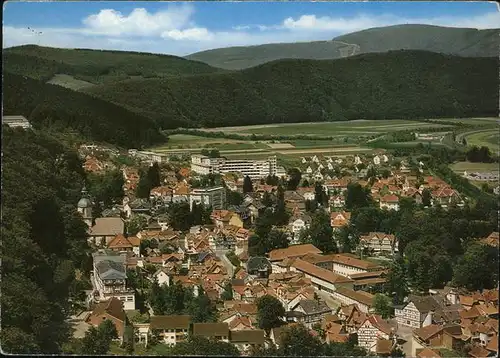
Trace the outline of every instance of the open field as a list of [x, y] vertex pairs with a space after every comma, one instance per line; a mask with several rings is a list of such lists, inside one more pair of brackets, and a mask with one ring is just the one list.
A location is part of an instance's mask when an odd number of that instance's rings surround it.
[[471, 172], [499, 172], [499, 163], [483, 163], [463, 162], [459, 162], [455, 163], [450, 166], [452, 170], [459, 173], [463, 173], [464, 171]]
[[417, 128], [424, 128], [443, 127], [443, 124], [438, 124], [405, 120], [354, 120], [352, 121], [325, 122], [282, 124], [276, 124], [229, 127], [224, 127], [205, 129], [205, 131], [209, 131], [245, 134], [291, 135], [304, 134], [312, 135], [333, 136], [366, 135], [373, 135], [402, 130]]
[[83, 88], [90, 87], [94, 86], [94, 84], [89, 82], [77, 79], [72, 76], [64, 74], [57, 74], [46, 83], [58, 85], [64, 87], [77, 91]]
[[485, 146], [489, 147], [492, 152], [498, 153], [500, 148], [499, 145], [500, 136], [499, 132], [499, 128], [493, 128], [488, 130], [473, 132], [474, 133], [464, 134], [468, 145]]

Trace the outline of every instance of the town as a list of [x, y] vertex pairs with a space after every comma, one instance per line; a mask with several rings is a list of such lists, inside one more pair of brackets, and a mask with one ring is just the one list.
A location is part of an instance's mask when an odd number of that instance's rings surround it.
[[[282, 331], [301, 325], [321, 342], [343, 344], [362, 355], [436, 357], [466, 354], [471, 357], [489, 357], [498, 353], [498, 276], [490, 272], [490, 281], [477, 290], [470, 290], [476, 283], [455, 276], [450, 282], [435, 278], [409, 279], [414, 285], [405, 286], [401, 263], [409, 260], [407, 235], [390, 221], [408, 212], [436, 210], [454, 211], [469, 205], [470, 199], [430, 172], [425, 163], [411, 158], [397, 158], [389, 153], [335, 157], [312, 156], [301, 158], [301, 168], [284, 168], [277, 165], [276, 156], [263, 160], [227, 160], [220, 157], [217, 150], [170, 160], [132, 150], [123, 152], [95, 145], [82, 145], [79, 150], [85, 170], [94, 178], [120, 172], [123, 194], [110, 205], [95, 200], [84, 187], [77, 207], [88, 227], [88, 242], [95, 252], [85, 301], [72, 319], [76, 338], [84, 338], [89, 328], [110, 319], [116, 327], [118, 346], [124, 346], [132, 332], [135, 350], [175, 346], [193, 336], [229, 343], [242, 355], [269, 353], [283, 345]], [[499, 233], [492, 231], [472, 240], [480, 246], [498, 253]], [[369, 223], [381, 216], [382, 225]], [[117, 167], [116, 157], [128, 164]], [[177, 294], [189, 301], [176, 302]]]

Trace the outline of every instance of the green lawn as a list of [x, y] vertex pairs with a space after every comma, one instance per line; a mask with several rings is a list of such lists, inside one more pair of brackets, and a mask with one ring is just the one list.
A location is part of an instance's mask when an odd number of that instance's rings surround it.
[[[171, 348], [164, 344], [158, 344], [154, 346], [151, 346], [146, 349], [143, 344], [136, 343], [135, 348], [133, 355], [141, 355], [141, 356], [145, 355], [166, 356], [171, 356]], [[126, 351], [122, 348], [121, 348], [117, 342], [112, 342], [110, 349], [109, 354], [116, 355], [127, 355]]]
[[303, 134], [329, 136], [369, 135], [373, 135], [412, 128], [422, 128], [441, 127], [444, 125], [421, 122], [402, 120], [367, 120], [365, 121], [322, 122], [312, 123], [282, 124], [276, 125], [265, 125], [219, 128], [217, 130], [235, 133], [281, 135], [292, 135]]
[[458, 162], [451, 165], [451, 169], [456, 172], [463, 173], [463, 171], [472, 172], [498, 172], [499, 170], [499, 164], [497, 163], [482, 163], [462, 162]]
[[467, 145], [485, 146], [489, 147], [491, 151], [497, 153], [499, 150], [499, 143], [500, 137], [499, 132], [499, 128], [493, 128], [490, 130], [480, 131], [466, 135]]

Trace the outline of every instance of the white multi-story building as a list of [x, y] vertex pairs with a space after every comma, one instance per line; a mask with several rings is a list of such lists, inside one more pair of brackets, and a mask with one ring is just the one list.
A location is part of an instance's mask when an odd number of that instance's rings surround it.
[[190, 208], [192, 208], [194, 201], [198, 204], [202, 204], [206, 207], [211, 207], [215, 210], [220, 210], [225, 208], [226, 202], [226, 192], [224, 186], [217, 186], [219, 187], [205, 188], [196, 188], [191, 190], [189, 197], [190, 204]]
[[106, 301], [114, 297], [123, 302], [124, 310], [135, 310], [135, 297], [134, 290], [126, 287], [126, 254], [117, 254], [110, 251], [100, 250], [93, 254], [93, 272], [92, 279], [95, 295], [94, 299], [97, 301]]
[[28, 129], [32, 127], [28, 120], [23, 116], [19, 115], [12, 115], [8, 116], [2, 116], [2, 124], [7, 124], [10, 128], [20, 127], [24, 129]]
[[212, 158], [201, 155], [192, 155], [191, 160], [191, 170], [196, 173], [205, 175], [213, 173], [214, 174], [223, 174], [233, 172], [237, 172], [254, 179], [266, 177], [270, 175], [272, 176], [277, 174], [277, 161], [276, 156], [271, 156], [266, 160], [242, 160], [219, 158]]

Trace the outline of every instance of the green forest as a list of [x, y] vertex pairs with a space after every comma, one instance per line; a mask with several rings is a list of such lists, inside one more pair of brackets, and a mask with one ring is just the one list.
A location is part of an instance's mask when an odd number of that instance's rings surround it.
[[273, 62], [238, 72], [160, 79], [131, 80], [84, 89], [89, 93], [109, 101], [126, 105], [140, 113], [146, 111], [153, 116], [164, 130], [180, 126], [188, 127], [193, 125], [207, 127], [277, 123], [283, 123], [361, 119], [424, 118], [476, 116], [496, 116], [498, 104], [498, 60], [493, 58], [463, 58], [418, 51], [395, 51], [384, 54], [368, 54], [340, 60], [286, 60]]
[[189, 59], [201, 61], [213, 66], [226, 69], [237, 70], [251, 67], [275, 60], [287, 58], [308, 59], [335, 59], [355, 54], [405, 49], [422, 50], [471, 57], [492, 57], [498, 55], [498, 41], [499, 29], [490, 29], [480, 30], [469, 28], [456, 28], [416, 24], [399, 25], [373, 28], [340, 36], [328, 41], [321, 41], [286, 43], [275, 43], [252, 46], [243, 46], [214, 49], [198, 52], [185, 57]]
[[55, 85], [48, 84], [22, 76], [4, 72], [3, 101], [3, 113], [7, 115], [24, 115], [35, 128], [51, 128], [56, 131], [63, 131], [68, 129], [78, 132], [84, 139], [106, 142], [129, 148], [161, 142], [165, 141], [154, 121], [142, 115], [129, 111], [121, 106]]
[[91, 260], [87, 240], [86, 225], [74, 208], [79, 198], [84, 175], [81, 163], [76, 153], [46, 134], [4, 127], [2, 148], [3, 156], [2, 179], [2, 269], [1, 296], [2, 318], [0, 335], [3, 351], [8, 353], [57, 354], [72, 334], [66, 318], [72, 311], [72, 303], [82, 299], [84, 283], [76, 279], [75, 269], [88, 275], [91, 267]]

